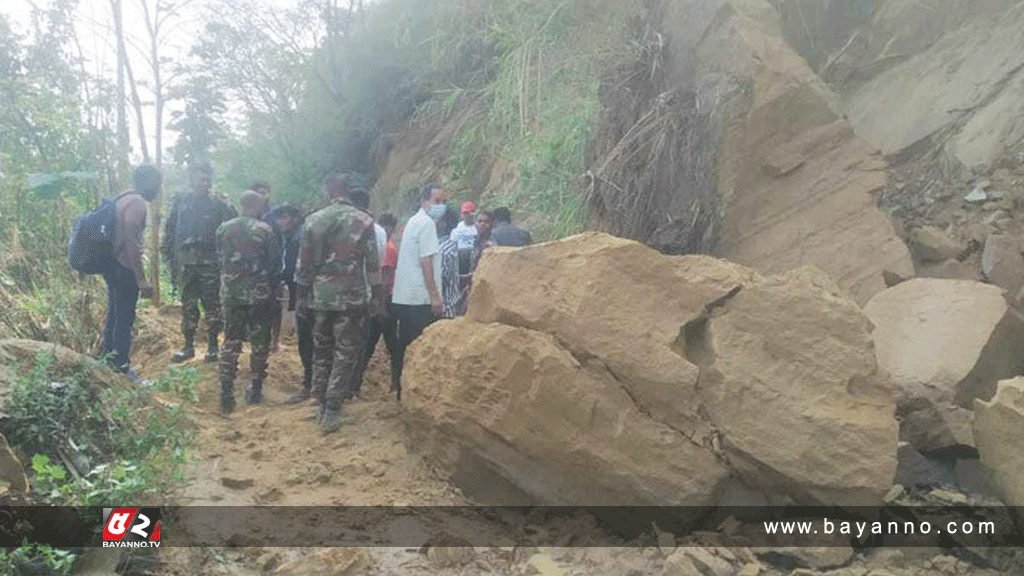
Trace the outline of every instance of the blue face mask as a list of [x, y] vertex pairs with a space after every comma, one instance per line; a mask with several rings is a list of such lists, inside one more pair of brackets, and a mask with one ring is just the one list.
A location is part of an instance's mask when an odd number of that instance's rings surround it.
[[437, 204], [431, 205], [427, 211], [428, 215], [435, 220], [439, 220], [446, 212], [447, 208], [446, 204]]

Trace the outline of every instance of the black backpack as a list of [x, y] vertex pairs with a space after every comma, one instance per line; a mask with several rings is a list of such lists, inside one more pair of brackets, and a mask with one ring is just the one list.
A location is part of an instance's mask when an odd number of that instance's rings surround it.
[[69, 265], [76, 271], [87, 274], [100, 274], [108, 270], [114, 257], [113, 248], [116, 219], [116, 202], [128, 192], [111, 199], [104, 199], [97, 208], [76, 218], [72, 226], [68, 250]]

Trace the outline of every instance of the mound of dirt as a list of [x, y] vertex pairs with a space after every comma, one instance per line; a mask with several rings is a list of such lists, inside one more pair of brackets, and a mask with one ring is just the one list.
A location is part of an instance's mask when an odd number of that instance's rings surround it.
[[15, 381], [19, 372], [31, 370], [40, 354], [52, 354], [54, 358], [53, 369], [58, 376], [65, 376], [74, 373], [84, 372], [88, 382], [103, 387], [127, 384], [127, 380], [94, 359], [57, 344], [27, 339], [0, 340], [0, 393]]
[[407, 427], [415, 446], [462, 485], [472, 488], [474, 480], [509, 486], [507, 493], [547, 504], [701, 505], [714, 503], [727, 488], [726, 479], [734, 475], [766, 500], [783, 495], [799, 501], [847, 505], [875, 505], [890, 487], [895, 467], [896, 431], [893, 395], [887, 379], [877, 371], [868, 319], [822, 273], [812, 270], [765, 278], [748, 269], [709, 257], [667, 257], [634, 242], [591, 233], [528, 248], [489, 250], [477, 271], [468, 320], [436, 323], [410, 348], [406, 383]]

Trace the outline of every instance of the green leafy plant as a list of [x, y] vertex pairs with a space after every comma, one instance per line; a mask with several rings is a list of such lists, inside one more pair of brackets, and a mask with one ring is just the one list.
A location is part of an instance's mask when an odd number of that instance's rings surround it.
[[188, 366], [184, 367], [178, 367], [172, 366], [155, 381], [155, 388], [159, 391], [172, 393], [184, 401], [194, 403], [199, 401], [197, 386], [200, 376], [195, 367]]
[[[164, 407], [152, 401], [148, 390], [140, 388], [110, 388], [97, 393], [89, 390], [79, 373], [61, 377], [55, 372], [53, 354], [39, 354], [35, 365], [15, 385], [4, 407], [11, 417], [4, 425], [4, 434], [12, 444], [32, 455], [33, 485], [46, 502], [59, 505], [99, 506], [158, 499], [184, 480], [192, 431], [181, 406]], [[170, 371], [161, 380], [166, 388], [187, 399], [195, 399], [198, 374], [192, 369]]]
[[6, 549], [0, 548], [0, 576], [22, 576], [30, 574], [44, 574], [54, 576], [71, 576], [75, 557], [71, 551], [39, 545], [26, 545], [15, 549]]

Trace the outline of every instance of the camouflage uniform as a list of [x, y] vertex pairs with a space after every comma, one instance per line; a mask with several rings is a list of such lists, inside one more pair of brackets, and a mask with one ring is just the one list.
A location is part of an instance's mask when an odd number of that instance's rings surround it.
[[282, 259], [280, 241], [269, 225], [254, 218], [242, 216], [221, 224], [217, 230], [216, 242], [220, 263], [220, 298], [226, 322], [224, 348], [220, 358], [221, 395], [223, 404], [233, 407], [234, 401], [233, 391], [238, 359], [242, 346], [242, 340], [248, 337], [251, 348], [250, 364], [254, 382], [247, 398], [252, 404], [260, 400], [262, 383], [266, 376], [274, 306], [274, 289], [279, 281]]
[[200, 316], [198, 305], [201, 301], [205, 313], [212, 347], [216, 345], [217, 337], [222, 327], [219, 298], [220, 278], [216, 247], [216, 232], [219, 225], [237, 215], [233, 208], [218, 199], [200, 194], [189, 193], [177, 198], [167, 219], [162, 244], [162, 251], [166, 260], [172, 265], [172, 270], [180, 270], [179, 286], [182, 304], [182, 330], [187, 347], [191, 347]]
[[372, 286], [380, 286], [380, 268], [372, 216], [354, 207], [345, 200], [338, 199], [327, 207], [309, 216], [304, 225], [295, 278], [301, 298], [310, 298], [315, 311], [314, 338], [314, 363], [312, 393], [327, 410], [337, 410], [351, 388], [354, 372], [360, 355], [362, 331], [369, 308]]

